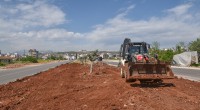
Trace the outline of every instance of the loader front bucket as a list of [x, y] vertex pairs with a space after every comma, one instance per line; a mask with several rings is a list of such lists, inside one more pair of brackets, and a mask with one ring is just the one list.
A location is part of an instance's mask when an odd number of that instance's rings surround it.
[[134, 79], [142, 80], [143, 78], [143, 80], [164, 79], [170, 79], [174, 78], [174, 75], [171, 69], [169, 64], [167, 63], [151, 64], [152, 63], [145, 64], [147, 63], [129, 63], [128, 66], [129, 72], [129, 76], [130, 74], [129, 78]]

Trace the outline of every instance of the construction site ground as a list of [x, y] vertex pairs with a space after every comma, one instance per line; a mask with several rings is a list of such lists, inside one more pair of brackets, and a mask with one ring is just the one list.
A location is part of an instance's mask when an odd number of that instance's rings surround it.
[[36, 75], [23, 78], [16, 81], [4, 85], [0, 85], [0, 109], [3, 110], [70, 110], [200, 110], [200, 83], [183, 79], [167, 79], [161, 84], [141, 85], [139, 81], [126, 83], [124, 79], [120, 77], [120, 69], [116, 67], [109, 66], [105, 64], [101, 64], [99, 63], [94, 65], [94, 69], [92, 73], [89, 73], [90, 65], [86, 65], [75, 63], [65, 64], [50, 70], [36, 74]]

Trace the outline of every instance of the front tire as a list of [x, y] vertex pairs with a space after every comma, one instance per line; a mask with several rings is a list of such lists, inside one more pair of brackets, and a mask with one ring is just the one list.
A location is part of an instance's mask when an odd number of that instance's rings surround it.
[[125, 78], [124, 70], [121, 68], [120, 70], [120, 74], [122, 78]]
[[125, 80], [126, 82], [130, 82], [129, 76], [130, 78], [129, 72], [125, 71], [124, 72]]

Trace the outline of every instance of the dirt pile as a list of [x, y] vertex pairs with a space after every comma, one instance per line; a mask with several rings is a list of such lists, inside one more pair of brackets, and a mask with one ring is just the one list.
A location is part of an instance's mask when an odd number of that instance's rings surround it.
[[109, 66], [104, 64], [103, 66], [98, 64], [94, 65], [95, 69], [92, 74], [89, 74], [89, 67], [87, 64], [86, 66], [79, 64], [74, 63], [72, 64], [66, 64], [49, 70], [30, 77], [26, 77], [20, 80], [4, 85], [0, 85], [0, 109], [5, 110], [23, 110], [27, 109], [38, 110], [50, 109], [79, 110], [85, 109], [86, 110], [119, 110], [123, 109], [130, 110], [145, 110], [143, 109], [154, 110], [200, 110], [200, 83], [182, 79], [172, 79], [164, 80], [164, 83], [159, 85], [142, 85], [138, 82], [130, 83], [126, 83], [124, 79], [120, 78], [119, 69], [114, 67]]

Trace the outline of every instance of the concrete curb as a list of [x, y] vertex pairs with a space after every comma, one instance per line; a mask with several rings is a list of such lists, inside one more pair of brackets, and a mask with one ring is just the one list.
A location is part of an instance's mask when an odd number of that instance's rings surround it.
[[181, 75], [175, 75], [179, 78], [181, 78], [186, 79], [192, 81], [200, 82], [200, 79], [193, 77]]
[[173, 68], [178, 68], [185, 69], [189, 69], [200, 70], [200, 68], [196, 67], [184, 67], [174, 66], [170, 66]]
[[103, 61], [108, 62], [119, 62], [119, 60], [111, 60], [103, 59]]
[[112, 64], [110, 64], [106, 63], [111, 66], [117, 67], [119, 66]]

